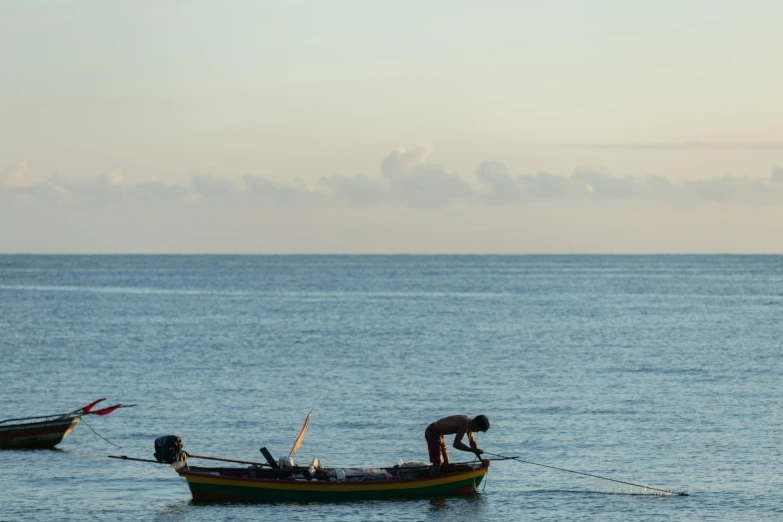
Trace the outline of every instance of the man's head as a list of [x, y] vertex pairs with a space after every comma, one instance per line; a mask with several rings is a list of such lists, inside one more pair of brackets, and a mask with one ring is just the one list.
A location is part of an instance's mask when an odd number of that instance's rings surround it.
[[490, 425], [487, 417], [483, 415], [478, 415], [472, 420], [472, 424], [474, 431], [478, 431], [485, 432], [489, 429]]

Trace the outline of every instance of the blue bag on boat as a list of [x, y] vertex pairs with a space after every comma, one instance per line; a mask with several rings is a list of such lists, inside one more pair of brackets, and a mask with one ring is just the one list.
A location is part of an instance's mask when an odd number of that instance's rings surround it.
[[158, 437], [154, 442], [155, 451], [154, 456], [157, 461], [169, 464], [179, 461], [183, 445], [182, 439], [174, 435]]

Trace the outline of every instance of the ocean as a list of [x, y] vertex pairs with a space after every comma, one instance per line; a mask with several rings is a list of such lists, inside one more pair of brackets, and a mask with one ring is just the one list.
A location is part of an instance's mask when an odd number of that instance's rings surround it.
[[[55, 450], [0, 451], [0, 521], [101, 520], [205, 521], [262, 519], [367, 521], [372, 520], [783, 520], [783, 385], [783, 256], [673, 255], [633, 256], [135, 256], [62, 256], [2, 255], [0, 265], [0, 419], [71, 411], [103, 396], [107, 404], [137, 404], [103, 417], [88, 416]], [[109, 454], [151, 459], [155, 437], [179, 435], [190, 453], [261, 462], [261, 446], [276, 456], [287, 455], [309, 410], [313, 409], [310, 428], [294, 460], [307, 464], [315, 457], [332, 466], [390, 466], [402, 461], [427, 461], [424, 428], [442, 416], [487, 414], [492, 427], [476, 439], [485, 451], [569, 470], [562, 471], [517, 461], [495, 461], [477, 495], [442, 499], [288, 504], [193, 504], [186, 482], [167, 466], [110, 459]], [[568, 472], [574, 471], [688, 493], [675, 496]], [[452, 460], [472, 460], [472, 455], [450, 449]]]

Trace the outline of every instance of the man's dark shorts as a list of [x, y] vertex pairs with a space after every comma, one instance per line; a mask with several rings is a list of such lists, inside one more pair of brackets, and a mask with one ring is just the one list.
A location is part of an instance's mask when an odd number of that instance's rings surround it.
[[425, 439], [427, 442], [430, 463], [439, 465], [443, 462], [448, 462], [448, 451], [443, 436], [433, 424], [430, 424], [425, 431]]

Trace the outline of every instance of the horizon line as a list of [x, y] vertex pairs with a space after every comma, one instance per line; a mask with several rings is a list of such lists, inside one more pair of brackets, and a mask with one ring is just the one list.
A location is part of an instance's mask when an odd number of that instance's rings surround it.
[[288, 257], [318, 257], [338, 256], [347, 257], [385, 257], [426, 256], [437, 257], [456, 256], [475, 257], [482, 256], [505, 257], [542, 256], [658, 256], [783, 256], [783, 252], [634, 252], [621, 253], [583, 252], [560, 253], [556, 252], [522, 253], [499, 253], [495, 252], [475, 253], [458, 252], [448, 253], [438, 253], [394, 252], [382, 253], [377, 252], [359, 253], [333, 252], [334, 253], [314, 252], [310, 253], [296, 252], [262, 253], [200, 252], [108, 252], [104, 253], [96, 252], [0, 252], [0, 256], [111, 256], [205, 256]]

